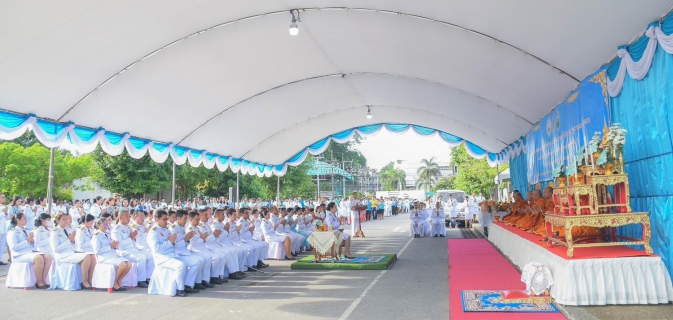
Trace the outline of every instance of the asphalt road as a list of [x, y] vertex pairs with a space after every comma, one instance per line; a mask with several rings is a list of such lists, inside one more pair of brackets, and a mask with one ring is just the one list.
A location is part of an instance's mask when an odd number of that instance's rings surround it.
[[[365, 222], [362, 227], [368, 237], [353, 240], [353, 253], [398, 253], [398, 260], [388, 271], [311, 271], [289, 270], [290, 261], [268, 261], [269, 267], [261, 274], [252, 273], [244, 280], [230, 282], [185, 298], [148, 295], [144, 289], [134, 289], [121, 293], [81, 291], [71, 292], [64, 291], [7, 289], [4, 284], [8, 266], [0, 266], [0, 319], [151, 319], [212, 319], [225, 317], [229, 319], [365, 319], [369, 320], [410, 318], [421, 319], [448, 319], [448, 297], [447, 246], [446, 238], [427, 238], [413, 239], [408, 236], [409, 221], [407, 214], [379, 221]], [[460, 237], [460, 231], [449, 229], [449, 236]]]

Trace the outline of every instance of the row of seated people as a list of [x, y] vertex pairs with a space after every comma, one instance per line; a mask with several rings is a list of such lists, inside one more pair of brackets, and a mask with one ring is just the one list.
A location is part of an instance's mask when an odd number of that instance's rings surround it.
[[[224, 283], [229, 279], [243, 279], [246, 271], [253, 272], [269, 266], [262, 262], [269, 256], [271, 242], [280, 242], [286, 259], [294, 259], [293, 255], [298, 253], [311, 229], [304, 223], [308, 217], [296, 214], [293, 221], [290, 216], [294, 209], [280, 211], [274, 207], [271, 212], [263, 208], [261, 218], [259, 211], [247, 208], [237, 211], [233, 209], [216, 209], [213, 216], [211, 207], [190, 212], [183, 210], [167, 212], [158, 209], [145, 220], [147, 213], [140, 211], [130, 212], [122, 209], [114, 221], [110, 214], [103, 214], [97, 220], [91, 215], [82, 216], [79, 227], [73, 230], [71, 217], [64, 212], [55, 216], [56, 226], [52, 225], [51, 216], [43, 213], [36, 219], [34, 231], [26, 231], [26, 215], [18, 214], [13, 217], [11, 223], [13, 227], [8, 234], [9, 246], [13, 262], [33, 264], [36, 288], [45, 289], [59, 282], [48, 277], [56, 264], [77, 264], [81, 270], [81, 283], [68, 286], [90, 290], [96, 264], [114, 265], [115, 270], [113, 290], [118, 291], [128, 290], [121, 282], [134, 267], [138, 287], [147, 287], [156, 266], [175, 271], [175, 279], [153, 279], [157, 281], [174, 281], [176, 290], [174, 294], [181, 296]], [[304, 235], [285, 228], [291, 225], [303, 231]], [[349, 242], [345, 253], [349, 254]]]
[[410, 218], [411, 222], [410, 229], [412, 235], [416, 238], [420, 238], [425, 236], [440, 237], [446, 237], [445, 216], [445, 212], [441, 205], [441, 202], [437, 201], [434, 209], [427, 209], [425, 203], [421, 202], [415, 202], [410, 211]]
[[[510, 205], [510, 213], [502, 219], [503, 223], [516, 227], [525, 231], [539, 235], [546, 238], [547, 234], [545, 219], [545, 214], [554, 214], [555, 205], [553, 198], [553, 187], [547, 186], [542, 193], [540, 189], [536, 189], [527, 193], [528, 202], [524, 199], [519, 191], [514, 191], [513, 195], [514, 199], [514, 203]], [[586, 227], [577, 227], [572, 229], [572, 237], [600, 234], [602, 232], [600, 228]], [[552, 232], [557, 233], [561, 238], [565, 236], [565, 227], [553, 227]]]

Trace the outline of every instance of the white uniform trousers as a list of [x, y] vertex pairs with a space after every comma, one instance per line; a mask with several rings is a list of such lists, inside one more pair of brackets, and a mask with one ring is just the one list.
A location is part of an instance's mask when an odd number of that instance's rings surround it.
[[6, 246], [7, 246], [7, 234], [5, 233], [1, 234], [0, 235], [0, 262], [2, 258], [2, 255], [4, 255]]
[[247, 255], [247, 252], [241, 248], [240, 248], [234, 244], [228, 244], [222, 246], [223, 250], [228, 253], [227, 258], [227, 271], [228, 271], [227, 275], [233, 273], [240, 271], [243, 271]]
[[239, 267], [238, 254], [236, 250], [231, 250], [219, 244], [207, 244], [208, 249], [219, 254], [224, 261], [224, 266], [219, 274], [221, 277], [226, 278], [229, 274], [234, 272], [239, 271]]
[[[246, 255], [245, 264], [246, 267], [254, 267], [257, 265], [257, 261], [259, 260], [260, 252], [259, 248], [248, 244], [241, 241], [234, 242], [234, 244], [238, 246], [240, 248], [246, 251]], [[246, 269], [245, 271], [247, 271], [247, 268]]]
[[430, 236], [431, 234], [431, 229], [432, 231], [431, 225], [431, 221], [427, 220], [425, 220], [424, 223], [424, 233], [426, 236]]
[[218, 254], [209, 252], [205, 252], [191, 251], [193, 255], [199, 256], [204, 262], [201, 269], [201, 278], [197, 278], [196, 280], [199, 284], [202, 281], [210, 282], [211, 276], [218, 276], [219, 274], [218, 268], [224, 268], [224, 261]]
[[432, 230], [432, 236], [439, 235], [446, 235], [446, 232], [445, 221], [444, 221], [440, 219], [433, 219]]
[[418, 235], [422, 236], [425, 234], [423, 228], [424, 230], [424, 221], [422, 220], [412, 220], [411, 223], [411, 230], [413, 235]]
[[184, 262], [188, 269], [185, 277], [184, 284], [193, 288], [194, 285], [197, 279], [201, 279], [202, 273], [202, 265], [204, 264], [204, 260], [200, 256], [192, 255], [181, 255], [178, 259], [183, 262]]
[[[153, 266], [153, 259], [148, 261], [148, 257], [145, 253], [138, 250], [134, 250], [122, 256], [135, 264], [136, 264], [137, 272], [137, 277], [138, 281], [144, 281], [150, 278], [151, 274], [147, 274], [147, 270], [148, 269], [147, 265], [149, 261]], [[151, 257], [151, 253], [149, 256]]]
[[360, 227], [360, 223], [359, 218], [360, 220], [359, 213], [357, 212], [351, 211], [350, 215], [351, 223], [351, 235], [355, 235], [358, 230], [359, 232]]
[[[170, 279], [175, 281], [177, 286], [177, 290], [184, 290], [185, 284], [192, 286], [194, 285], [195, 271], [189, 274], [190, 270], [194, 269], [198, 269], [198, 267], [190, 266], [182, 260], [177, 258], [171, 258], [158, 265], [164, 268], [169, 269], [177, 272], [177, 279]], [[192, 261], [198, 263], [199, 259], [195, 259]], [[168, 281], [169, 279], [160, 279], [160, 281]], [[183, 256], [187, 258], [190, 256]]]
[[259, 250], [259, 256], [258, 261], [262, 261], [268, 258], [268, 254], [269, 244], [266, 242], [262, 241], [248, 240], [244, 240], [244, 243], [258, 248]]

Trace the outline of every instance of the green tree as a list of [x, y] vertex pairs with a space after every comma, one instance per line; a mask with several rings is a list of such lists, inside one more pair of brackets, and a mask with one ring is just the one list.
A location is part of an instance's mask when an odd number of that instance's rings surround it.
[[443, 177], [438, 180], [433, 186], [430, 191], [445, 190], [453, 190], [454, 188], [456, 176], [450, 176], [446, 177]]
[[[295, 167], [289, 165], [286, 174], [282, 177], [280, 177], [280, 197], [283, 198], [293, 197], [314, 198], [317, 193], [317, 188], [311, 177], [307, 173], [310, 168], [311, 159], [307, 158], [303, 163]], [[261, 192], [266, 199], [275, 199], [278, 179], [276, 175], [268, 178], [259, 178], [261, 183]]]
[[[473, 193], [480, 193], [489, 194], [490, 189], [496, 187], [494, 179], [497, 173], [497, 168], [489, 166], [486, 159], [473, 159], [467, 152], [464, 145], [460, 145], [459, 147], [453, 148], [451, 153], [452, 161], [452, 165], [458, 165], [458, 172], [454, 182], [455, 189], [463, 190], [469, 194]], [[499, 170], [505, 170], [509, 165], [502, 165]]]
[[406, 175], [403, 170], [394, 168], [394, 162], [390, 161], [392, 162], [389, 163], [381, 169], [380, 174], [381, 183], [384, 191], [392, 191], [402, 189], [406, 189]]
[[423, 186], [425, 191], [427, 192], [437, 180], [440, 176], [439, 167], [435, 160], [435, 156], [430, 159], [421, 159], [421, 165], [417, 171], [418, 177], [417, 182], [417, 186]]
[[[19, 144], [10, 142], [0, 144], [0, 191], [8, 195], [32, 196], [36, 197], [47, 196], [50, 156], [50, 150], [38, 143], [26, 148]], [[95, 170], [91, 157], [87, 155], [75, 157], [67, 153], [64, 157], [59, 151], [54, 157], [54, 196], [58, 198], [67, 198], [72, 197], [71, 187], [74, 180], [88, 176]]]
[[105, 153], [99, 146], [92, 154], [95, 163], [101, 169], [92, 177], [101, 187], [113, 192], [117, 192], [126, 197], [137, 195], [157, 193], [163, 190], [171, 188], [172, 174], [172, 164], [169, 160], [161, 164], [153, 161], [148, 154], [142, 158], [137, 160], [130, 157], [126, 151], [118, 156], [112, 156]]

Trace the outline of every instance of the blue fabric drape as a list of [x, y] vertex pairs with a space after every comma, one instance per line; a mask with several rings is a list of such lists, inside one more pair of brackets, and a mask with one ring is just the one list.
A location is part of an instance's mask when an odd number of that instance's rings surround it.
[[511, 183], [514, 190], [519, 190], [525, 198], [526, 192], [528, 184], [527, 178], [528, 176], [527, 170], [528, 166], [526, 155], [524, 152], [509, 161]]
[[[673, 114], [669, 111], [673, 106], [672, 96], [673, 90], [673, 55], [668, 54], [659, 46], [653, 60], [651, 69], [645, 78], [639, 82], [627, 76], [620, 95], [610, 99], [612, 118], [614, 123], [621, 123], [622, 127], [627, 130], [627, 143], [624, 150], [625, 170], [629, 175], [631, 208], [635, 212], [649, 212], [652, 228], [651, 245], [655, 253], [661, 256], [669, 272], [673, 274], [673, 179], [673, 140], [671, 136], [671, 128], [673, 124]], [[640, 226], [621, 227], [619, 233], [639, 238], [643, 233]]]

